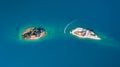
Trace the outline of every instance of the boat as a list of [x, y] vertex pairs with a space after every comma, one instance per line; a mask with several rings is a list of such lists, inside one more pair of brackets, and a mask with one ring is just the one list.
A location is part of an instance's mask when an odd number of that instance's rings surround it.
[[80, 38], [85, 38], [90, 39], [101, 40], [101, 38], [99, 37], [91, 30], [80, 27], [78, 27], [76, 28], [71, 31], [70, 30], [70, 34], [71, 34]]

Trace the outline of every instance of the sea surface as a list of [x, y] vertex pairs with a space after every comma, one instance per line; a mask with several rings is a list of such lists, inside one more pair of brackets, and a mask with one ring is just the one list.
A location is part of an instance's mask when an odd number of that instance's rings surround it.
[[[120, 67], [120, 29], [120, 5], [120, 1], [118, 0], [0, 0], [0, 33], [1, 37], [0, 42], [0, 67]], [[34, 26], [40, 26], [47, 30], [45, 31], [47, 32], [46, 36], [38, 40], [27, 41], [22, 39], [21, 35], [24, 30], [29, 27], [33, 27]], [[89, 29], [92, 29], [96, 34], [102, 38], [102, 40], [99, 40], [81, 39], [70, 34], [69, 33], [72, 29], [77, 27], [81, 27]], [[66, 27], [66, 25], [70, 25]]]

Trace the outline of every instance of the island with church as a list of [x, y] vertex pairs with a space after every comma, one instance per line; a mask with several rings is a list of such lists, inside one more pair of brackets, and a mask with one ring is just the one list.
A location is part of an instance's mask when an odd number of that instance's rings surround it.
[[99, 37], [91, 30], [80, 27], [78, 27], [70, 31], [70, 35], [71, 34], [80, 38], [84, 38], [97, 40], [101, 40], [101, 38]]

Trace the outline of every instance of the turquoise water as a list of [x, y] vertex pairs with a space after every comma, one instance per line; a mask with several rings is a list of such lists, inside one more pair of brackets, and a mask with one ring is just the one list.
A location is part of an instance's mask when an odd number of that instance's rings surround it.
[[[16, 1], [14, 0], [8, 1], [10, 0], [3, 0], [5, 1], [0, 1], [0, 32], [1, 37], [0, 42], [0, 67], [120, 67], [120, 43], [119, 32], [120, 34], [119, 27], [120, 23], [119, 17], [120, 13], [119, 6], [119, 1], [115, 0], [86, 0], [82, 1], [72, 0], [52, 0], [48, 1], [48, 0], [41, 1], [33, 0], [35, 1], [29, 0], [20, 0]], [[39, 40], [30, 41], [26, 41], [21, 39], [20, 36], [24, 29], [32, 26], [41, 26], [45, 28], [47, 32], [47, 35], [43, 38]], [[80, 39], [69, 34], [69, 32], [72, 28], [79, 27], [77, 26], [81, 27], [93, 29], [96, 33], [96, 34], [102, 38], [102, 40], [98, 41], [86, 39]], [[64, 33], [65, 26], [72, 22], [72, 24], [68, 26], [67, 30], [66, 28], [66, 33]]]

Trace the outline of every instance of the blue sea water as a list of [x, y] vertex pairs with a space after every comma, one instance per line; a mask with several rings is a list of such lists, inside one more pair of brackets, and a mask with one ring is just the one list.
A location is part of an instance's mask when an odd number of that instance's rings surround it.
[[[0, 42], [0, 67], [120, 67], [120, 45], [119, 40], [120, 42], [119, 34], [120, 32], [119, 27], [120, 23], [119, 17], [120, 19], [120, 14], [119, 3], [120, 1], [116, 0], [0, 0], [0, 33], [1, 37]], [[28, 27], [33, 26], [39, 26], [39, 25], [45, 28], [47, 32], [47, 35], [43, 38], [39, 40], [33, 41], [25, 41], [20, 38], [20, 36], [23, 30]], [[102, 39], [101, 41], [98, 41], [86, 39], [80, 39], [69, 34], [69, 32], [72, 28], [80, 26], [82, 26], [81, 27], [93, 29]], [[73, 22], [73, 24], [72, 24], [67, 28], [66, 33], [64, 33], [64, 29], [67, 24]]]

